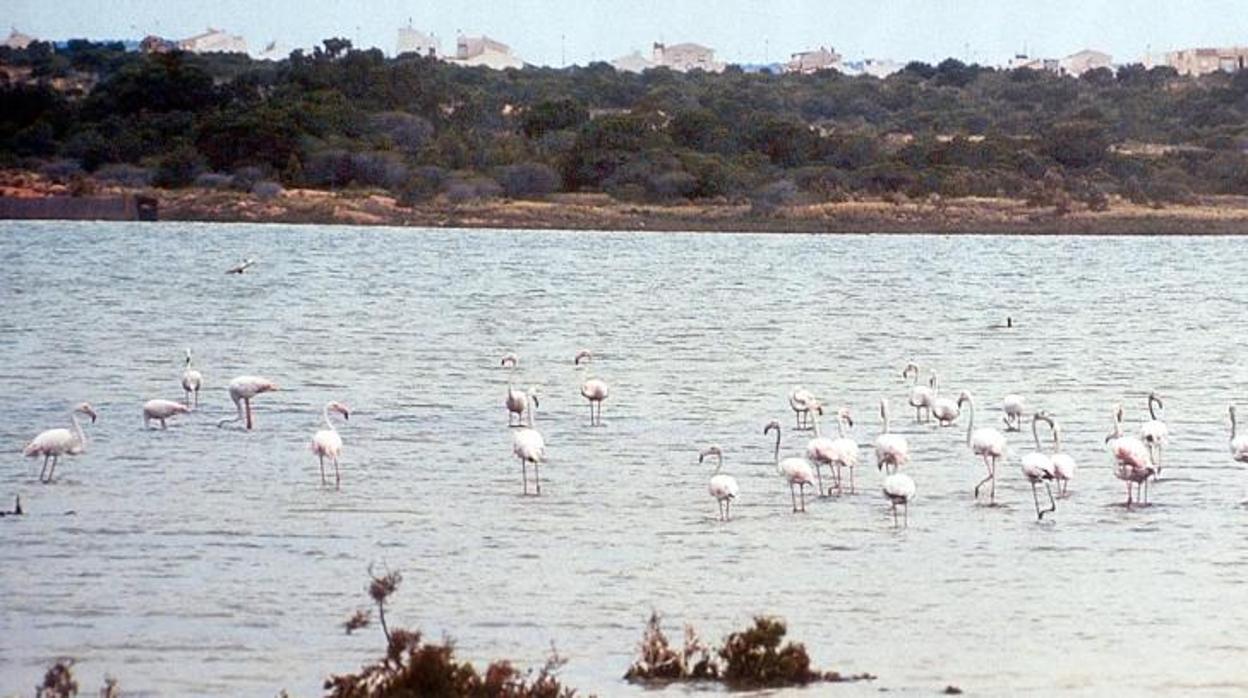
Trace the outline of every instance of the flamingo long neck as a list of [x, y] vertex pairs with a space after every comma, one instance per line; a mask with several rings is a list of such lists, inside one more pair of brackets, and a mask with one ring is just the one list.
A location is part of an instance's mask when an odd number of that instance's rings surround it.
[[881, 416], [883, 423], [883, 433], [886, 434], [890, 433], [889, 418], [887, 403], [881, 403]]
[[534, 404], [532, 396], [526, 392], [525, 400], [527, 427], [531, 429], [534, 428], [534, 415], [536, 408]]
[[1159, 406], [1161, 405], [1160, 400], [1153, 395], [1150, 394], [1149, 399], [1149, 408], [1150, 418], [1156, 422], [1157, 418], [1154, 407], [1155, 402]]
[[779, 453], [780, 449], [781, 435], [780, 430], [778, 427], [776, 430], [776, 436], [774, 454], [774, 458], [778, 471], [779, 469], [780, 460]]
[[1053, 433], [1053, 437], [1054, 443], [1055, 453], [1062, 453], [1060, 430], [1055, 424], [1051, 425]]
[[717, 458], [717, 465], [714, 471], [713, 476], [720, 474], [723, 464], [723, 459], [722, 454], [716, 454]]
[[1231, 430], [1231, 441], [1234, 441], [1236, 439], [1237, 427], [1237, 423], [1236, 414], [1233, 408], [1230, 412]]
[[1032, 423], [1033, 439], [1034, 439], [1037, 451], [1043, 451], [1038, 435], [1038, 428], [1037, 424], [1038, 420], [1033, 419]]
[[838, 438], [845, 438], [845, 421], [843, 417], [838, 415], [837, 425], [838, 429]]
[[336, 432], [336, 428], [330, 419], [329, 414], [330, 406], [328, 403], [323, 409], [323, 420], [327, 429]]
[[967, 443], [969, 446], [972, 442], [972, 434], [974, 429], [975, 411], [975, 406], [973, 398], [968, 395], [967, 401], [969, 408], [969, 412], [967, 434]]
[[816, 412], [813, 416], [813, 426], [815, 434], [815, 438], [821, 438], [820, 421], [819, 414]]
[[76, 411], [71, 413], [71, 419], [76, 437], [78, 446], [83, 448], [86, 444], [86, 437]]

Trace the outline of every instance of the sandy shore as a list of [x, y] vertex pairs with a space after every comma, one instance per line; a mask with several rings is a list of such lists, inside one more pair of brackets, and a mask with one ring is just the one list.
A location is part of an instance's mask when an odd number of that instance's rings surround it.
[[[385, 192], [354, 190], [336, 192], [296, 189], [267, 200], [242, 192], [195, 189], [174, 190], [99, 188], [95, 195], [145, 194], [158, 198], [160, 220], [182, 221], [257, 222], [471, 228], [861, 234], [1070, 234], [1139, 235], [1175, 234], [1248, 235], [1248, 197], [1206, 197], [1191, 205], [1154, 208], [1113, 198], [1108, 211], [1094, 212], [1080, 207], [1060, 215], [1051, 207], [1037, 209], [1020, 200], [972, 198], [935, 202], [866, 200], [785, 206], [768, 215], [757, 215], [747, 204], [709, 203], [658, 205], [621, 202], [601, 194], [558, 194], [541, 201], [493, 200], [453, 204], [440, 199], [414, 207], [403, 207]], [[0, 176], [0, 196], [67, 196], [67, 187], [46, 182], [32, 174]]]

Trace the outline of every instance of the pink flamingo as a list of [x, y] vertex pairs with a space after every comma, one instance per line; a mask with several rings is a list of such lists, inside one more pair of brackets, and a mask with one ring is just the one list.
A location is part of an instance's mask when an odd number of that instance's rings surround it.
[[251, 399], [262, 393], [277, 391], [279, 386], [269, 379], [253, 376], [243, 376], [233, 379], [228, 386], [229, 395], [236, 407], [237, 415], [233, 418], [224, 419], [218, 422], [218, 428], [226, 424], [245, 420], [245, 428], [250, 431], [253, 427], [253, 422], [251, 410]]
[[[37, 435], [23, 450], [23, 455], [27, 457], [43, 456], [44, 460], [40, 475], [40, 482], [49, 484], [52, 480], [55, 468], [61, 455], [78, 455], [86, 451], [86, 435], [76, 415], [81, 414], [89, 416], [93, 424], [96, 420], [97, 414], [89, 403], [83, 402], [76, 406], [70, 413], [73, 430], [62, 428], [46, 430]], [[51, 468], [49, 469], [49, 459], [51, 459]]]
[[[602, 426], [601, 415], [602, 404], [609, 395], [609, 385], [601, 379], [590, 377], [587, 372], [587, 376], [581, 388], [581, 393], [589, 402], [591, 414], [591, 426]], [[575, 355], [574, 365], [578, 366], [584, 361], [587, 366], [592, 359], [591, 353], [587, 350], [581, 350]], [[595, 418], [595, 404], [597, 408], [597, 415]]]
[[192, 393], [194, 398], [194, 407], [198, 409], [198, 394], [202, 385], [202, 374], [191, 366], [192, 362], [192, 357], [191, 348], [186, 349], [185, 367], [181, 379], [181, 384], [185, 394], [185, 402], [191, 405]]
[[1124, 435], [1122, 428], [1123, 410], [1120, 404], [1114, 410], [1115, 430], [1105, 439], [1114, 458], [1115, 468], [1115, 476], [1126, 484], [1127, 496], [1125, 507], [1130, 508], [1132, 504], [1131, 484], [1135, 483], [1139, 502], [1147, 505], [1147, 482], [1155, 473], [1149, 448], [1140, 438]]
[[324, 406], [322, 415], [325, 428], [315, 432], [311, 444], [311, 450], [319, 459], [323, 486], [327, 484], [324, 461], [327, 457], [332, 460], [335, 470], [335, 488], [340, 490], [340, 479], [339, 458], [343, 445], [343, 441], [328, 414], [332, 411], [342, 415], [343, 419], [349, 421], [349, 410], [346, 405], [332, 400]]
[[150, 428], [150, 420], [159, 420], [161, 430], [167, 429], [166, 420], [180, 414], [188, 414], [192, 409], [185, 404], [163, 399], [154, 399], [146, 402], [143, 406], [144, 428]]

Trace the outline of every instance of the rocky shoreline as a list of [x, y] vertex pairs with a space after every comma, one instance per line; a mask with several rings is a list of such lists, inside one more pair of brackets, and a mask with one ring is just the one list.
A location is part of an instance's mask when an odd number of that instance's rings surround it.
[[[294, 188], [265, 198], [239, 191], [191, 188], [174, 190], [103, 187], [92, 190], [94, 196], [146, 196], [158, 201], [160, 221], [180, 221], [366, 225], [435, 228], [458, 228], [847, 234], [1192, 235], [1248, 235], [1248, 196], [1204, 197], [1191, 204], [1155, 208], [1112, 198], [1106, 211], [1093, 211], [1082, 207], [1069, 210], [1031, 206], [1026, 201], [997, 198], [973, 198], [944, 200], [868, 199], [831, 203], [789, 204], [761, 214], [745, 203], [688, 203], [663, 205], [622, 202], [602, 194], [557, 194], [541, 200], [486, 199], [453, 204], [440, 197], [408, 208], [381, 191], [359, 190], [329, 191]], [[9, 175], [0, 179], [0, 197], [33, 198], [73, 195], [69, 187], [44, 181], [36, 174]]]

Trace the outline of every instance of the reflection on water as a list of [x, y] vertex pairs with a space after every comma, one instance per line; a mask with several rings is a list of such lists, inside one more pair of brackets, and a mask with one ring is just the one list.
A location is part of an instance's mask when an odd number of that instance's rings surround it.
[[[29, 516], [0, 520], [0, 691], [27, 691], [54, 655], [76, 656], [85, 686], [109, 671], [128, 689], [168, 694], [315, 695], [325, 675], [352, 669], [382, 651], [379, 632], [344, 636], [339, 623], [364, 601], [365, 568], [375, 561], [403, 571], [406, 583], [394, 600], [394, 619], [455, 638], [464, 657], [539, 663], [552, 640], [571, 661], [564, 674], [572, 685], [608, 696], [633, 691], [620, 681], [652, 607], [714, 639], [763, 612], [781, 614], [821, 667], [882, 677], [838, 692], [866, 695], [883, 687], [926, 695], [950, 682], [976, 691], [1248, 691], [1248, 606], [1248, 477], [1228, 458], [1226, 407], [1248, 381], [1240, 319], [1248, 299], [1238, 268], [1244, 242], [1234, 239], [938, 238], [429, 231], [235, 225], [0, 223], [0, 444], [0, 503], [21, 492]], [[859, 469], [860, 495], [811, 502], [808, 515], [793, 515], [761, 427], [773, 417], [786, 426], [783, 452], [799, 454], [809, 435], [789, 433], [788, 391], [797, 384], [853, 411], [864, 447], [878, 434], [877, 399], [893, 398], [895, 427], [909, 438], [918, 493], [907, 530], [894, 532], [873, 462]], [[944, 392], [973, 391], [982, 421], [1001, 425], [1000, 397], [1015, 391], [1058, 418], [1081, 471], [1052, 520], [1039, 525], [1018, 462], [1028, 439], [1011, 433], [1012, 460], [1001, 469], [997, 508], [975, 507], [970, 492], [983, 470], [956, 430], [914, 425], [899, 372], [909, 358], [940, 371]], [[1132, 429], [1144, 419], [1149, 389], [1163, 396], [1173, 439], [1151, 509], [1127, 512], [1104, 450], [1114, 402], [1123, 400]], [[549, 451], [541, 498], [522, 498], [504, 407], [506, 351], [521, 355], [518, 383], [540, 387], [538, 421]], [[61, 462], [56, 485], [40, 486], [19, 448], [40, 429], [67, 425], [66, 409], [84, 399], [101, 412], [85, 455]], [[348, 403], [341, 493], [321, 487], [309, 440], [327, 399]], [[206, 381], [201, 410], [159, 432], [142, 430], [141, 404], [152, 397], [179, 399], [183, 349], [191, 346]], [[256, 398], [256, 432], [216, 429], [215, 420], [232, 415], [224, 384], [241, 373], [271, 377], [283, 390]], [[729, 524], [718, 523], [697, 449], [717, 441], [743, 492]], [[591, 428], [572, 358], [582, 346], [594, 351], [593, 371], [612, 385], [601, 428]], [[245, 276], [222, 274], [241, 257], [258, 259]]]

